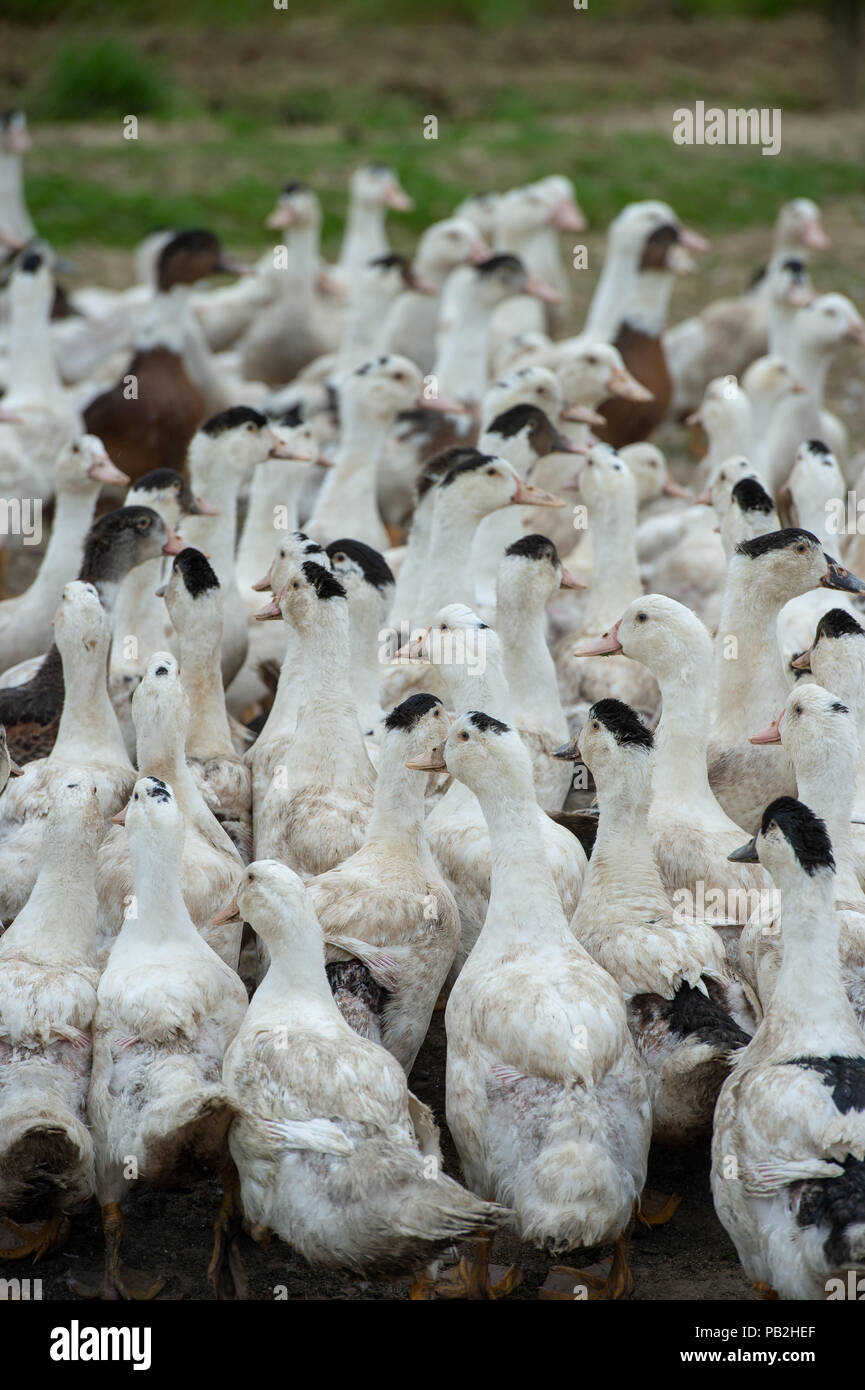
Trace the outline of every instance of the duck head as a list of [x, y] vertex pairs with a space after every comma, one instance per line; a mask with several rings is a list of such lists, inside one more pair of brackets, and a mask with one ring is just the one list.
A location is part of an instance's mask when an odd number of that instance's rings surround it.
[[209, 503], [194, 496], [186, 480], [176, 470], [165, 468], [152, 471], [135, 480], [126, 495], [127, 506], [139, 506], [149, 508], [158, 514], [169, 529], [177, 531], [186, 515], [218, 514], [218, 510]]
[[505, 506], [518, 505], [561, 507], [565, 505], [562, 499], [526, 483], [505, 458], [475, 450], [461, 450], [459, 460], [444, 474], [438, 485], [439, 502], [447, 493], [447, 502], [465, 507], [479, 517]]
[[499, 568], [497, 580], [497, 610], [504, 609], [517, 613], [542, 611], [558, 589], [585, 589], [585, 585], [573, 577], [561, 562], [555, 543], [541, 534], [530, 534], [521, 537], [506, 548]]
[[382, 207], [397, 211], [406, 212], [413, 210], [414, 203], [402, 187], [394, 169], [385, 163], [373, 162], [356, 169], [350, 181], [350, 195], [353, 202], [369, 208]]
[[76, 580], [65, 585], [53, 622], [55, 642], [62, 658], [64, 665], [81, 657], [82, 653], [90, 654], [93, 660], [107, 660], [110, 626], [109, 617], [102, 604], [97, 588], [92, 583]]
[[347, 621], [347, 591], [329, 568], [310, 560], [304, 560], [299, 563], [289, 564], [284, 561], [283, 582], [274, 599], [254, 616], [260, 621], [283, 619], [298, 631], [306, 631], [322, 621], [325, 614], [336, 617], [338, 621]]
[[92, 495], [103, 485], [127, 486], [130, 479], [115, 466], [108, 456], [101, 441], [95, 435], [85, 434], [67, 443], [60, 452], [55, 469], [55, 485], [57, 489], [81, 495]]
[[193, 229], [175, 233], [162, 247], [157, 257], [156, 268], [157, 288], [164, 293], [177, 285], [190, 285], [216, 274], [240, 274], [246, 269], [226, 255], [218, 238], [212, 232], [202, 229]]
[[811, 878], [834, 876], [835, 864], [831, 842], [824, 822], [805, 804], [789, 796], [783, 796], [770, 803], [764, 810], [759, 831], [750, 841], [728, 855], [731, 862], [759, 863], [767, 869], [783, 896], [786, 887], [796, 888], [803, 873]]

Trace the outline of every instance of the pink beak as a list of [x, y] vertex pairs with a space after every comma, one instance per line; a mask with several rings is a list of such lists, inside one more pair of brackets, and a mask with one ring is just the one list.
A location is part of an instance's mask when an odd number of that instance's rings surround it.
[[0, 407], [0, 423], [11, 424], [13, 425], [21, 423], [21, 418], [10, 412]]
[[563, 566], [561, 576], [560, 585], [560, 589], [585, 590], [588, 586], [574, 576]]
[[128, 808], [128, 803], [111, 818], [111, 823], [121, 826], [125, 826], [126, 816]]
[[280, 604], [280, 600], [285, 590], [283, 589], [278, 596], [274, 597], [269, 604], [254, 614], [256, 621], [278, 620], [282, 618], [282, 614]]
[[711, 506], [713, 501], [711, 488], [707, 488], [694, 498], [695, 504]]
[[239, 910], [236, 895], [226, 906], [211, 918], [211, 925], [219, 925], [227, 923], [239, 917]]
[[130, 478], [113, 464], [107, 455], [94, 461], [88, 470], [88, 475], [90, 479], [101, 483], [125, 486], [131, 482]]
[[685, 424], [690, 427], [694, 427], [702, 424], [702, 407], [700, 407], [685, 418]]
[[564, 407], [560, 415], [560, 419], [586, 424], [590, 426], [603, 426], [607, 423], [605, 417], [589, 407], [580, 405]]
[[266, 227], [271, 230], [276, 230], [288, 228], [295, 222], [296, 216], [295, 211], [291, 205], [287, 203], [282, 205], [277, 206], [266, 219]]
[[423, 644], [432, 629], [428, 628], [424, 634], [415, 637], [398, 649], [395, 655], [398, 658], [420, 660], [423, 656]]
[[469, 262], [473, 264], [479, 264], [489, 258], [492, 253], [491, 248], [481, 239], [477, 239], [471, 245], [469, 249], [468, 256]]
[[425, 397], [421, 388], [416, 401], [417, 408], [433, 410], [444, 413], [463, 414], [469, 413], [466, 405], [457, 401], [442, 397]]
[[270, 570], [267, 574], [262, 578], [251, 585], [252, 590], [256, 592], [265, 592], [271, 589], [271, 583]]
[[167, 539], [162, 549], [162, 553], [168, 555], [176, 555], [186, 548], [187, 543], [169, 528], [167, 528]]
[[[299, 457], [292, 451], [291, 447], [282, 440], [273, 431], [269, 431], [272, 442], [268, 456], [269, 458], [280, 459], [295, 459]], [[311, 458], [307, 461], [312, 462]]]
[[815, 218], [807, 220], [802, 229], [802, 242], [808, 248], [814, 250], [824, 250], [829, 249], [831, 243], [819, 219]]
[[399, 184], [394, 183], [389, 186], [384, 196], [385, 206], [397, 211], [408, 212], [414, 208], [414, 201], [405, 192]]
[[802, 285], [794, 285], [790, 289], [786, 297], [789, 304], [794, 307], [806, 307], [813, 301], [816, 296], [814, 291]]
[[220, 515], [220, 509], [214, 505], [206, 501], [199, 498], [194, 498], [195, 514], [215, 516]]
[[673, 479], [669, 477], [665, 480], [662, 490], [663, 495], [679, 498], [685, 500], [690, 500], [691, 494], [689, 490], [681, 486]]
[[439, 293], [438, 289], [431, 283], [412, 273], [410, 280], [411, 288], [416, 292], [424, 295], [435, 296]]
[[621, 620], [620, 618], [612, 628], [593, 643], [575, 650], [572, 655], [579, 657], [598, 656], [621, 653], [623, 649], [618, 637]]
[[561, 303], [561, 295], [550, 285], [533, 276], [529, 276], [526, 281], [523, 293], [535, 297], [546, 303], [556, 304]]
[[766, 728], [750, 736], [748, 741], [752, 744], [757, 745], [779, 744], [782, 742], [779, 728], [784, 712], [783, 709], [775, 720]]
[[704, 252], [709, 250], [711, 246], [711, 242], [707, 239], [689, 228], [683, 226], [679, 228], [679, 234], [678, 239], [679, 243], [688, 249], [697, 252]]
[[518, 478], [516, 490], [511, 498], [510, 505], [525, 505], [555, 507], [562, 507], [566, 505], [564, 500], [548, 492], [536, 488]]
[[861, 319], [857, 317], [850, 320], [847, 336], [849, 340], [865, 346], [865, 322]]
[[796, 670], [811, 671], [811, 648], [800, 654], [792, 660], [791, 664]]
[[650, 401], [654, 399], [653, 393], [640, 383], [632, 374], [622, 367], [615, 366], [611, 371], [608, 382], [608, 389], [612, 395], [618, 396], [631, 401], [642, 402]]
[[566, 199], [554, 208], [548, 220], [550, 225], [560, 230], [571, 231], [583, 231], [587, 225], [586, 219], [577, 203], [571, 199]]

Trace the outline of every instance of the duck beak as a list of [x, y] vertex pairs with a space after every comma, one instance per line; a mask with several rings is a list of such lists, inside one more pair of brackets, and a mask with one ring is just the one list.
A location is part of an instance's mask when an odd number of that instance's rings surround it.
[[749, 736], [749, 743], [757, 745], [781, 744], [780, 727], [780, 722], [784, 712], [783, 710], [767, 728]]
[[791, 666], [798, 670], [810, 672], [812, 668], [811, 665], [811, 659], [812, 649], [807, 649], [792, 659]]
[[384, 196], [384, 202], [387, 207], [396, 211], [409, 212], [414, 209], [414, 201], [402, 188], [398, 183], [393, 183], [387, 189]]
[[411, 639], [409, 642], [402, 645], [395, 654], [396, 658], [418, 660], [424, 660], [423, 653], [423, 644], [432, 629], [431, 626], [422, 634]]
[[10, 766], [9, 773], [10, 777], [19, 777], [24, 775], [24, 769], [10, 757]]
[[162, 548], [162, 553], [168, 555], [176, 555], [186, 548], [187, 544], [183, 539], [171, 530], [171, 528], [167, 528], [167, 539]]
[[793, 285], [788, 292], [786, 298], [788, 303], [793, 307], [806, 307], [813, 301], [816, 296], [814, 291], [802, 285]]
[[261, 579], [251, 585], [251, 589], [256, 592], [268, 592], [271, 588], [270, 570], [268, 573]]
[[279, 601], [284, 592], [284, 588], [279, 596], [275, 596], [263, 609], [256, 612], [254, 616], [257, 621], [264, 621], [282, 619], [282, 614]]
[[120, 826], [125, 826], [126, 818], [128, 807], [128, 803], [111, 818], [111, 823]]
[[865, 583], [856, 576], [852, 574], [835, 559], [824, 552], [828, 567], [826, 572], [819, 582], [821, 587], [856, 593], [865, 593]]
[[678, 242], [689, 250], [697, 252], [705, 252], [709, 250], [711, 246], [711, 242], [706, 238], [689, 228], [682, 226], [678, 229]]
[[241, 918], [236, 895], [226, 906], [211, 918], [211, 925], [221, 925]]
[[802, 228], [802, 242], [808, 249], [817, 250], [826, 250], [832, 245], [818, 217], [806, 220]]
[[602, 426], [606, 424], [606, 419], [598, 412], [586, 406], [579, 405], [567, 406], [561, 411], [560, 419], [586, 424], [590, 426]]
[[565, 199], [553, 209], [548, 219], [548, 224], [560, 230], [567, 231], [581, 231], [586, 229], [587, 221], [578, 204], [572, 199]]
[[559, 760], [573, 762], [580, 761], [581, 757], [578, 746], [579, 738], [579, 734], [575, 734], [571, 739], [554, 750], [551, 756]]
[[349, 292], [349, 287], [322, 267], [316, 273], [315, 287], [320, 293], [340, 298], [346, 298]]
[[694, 501], [696, 505], [702, 505], [711, 506], [713, 501], [711, 488], [707, 488], [695, 497]]
[[755, 863], [759, 862], [756, 844], [756, 836], [750, 839], [746, 844], [731, 852], [727, 857], [728, 861], [748, 863]]
[[522, 479], [518, 479], [517, 488], [510, 501], [510, 505], [526, 505], [558, 508], [566, 505], [565, 501], [559, 497], [525, 483]]
[[577, 446], [574, 444], [565, 436], [556, 431], [550, 451], [550, 453], [568, 453], [573, 454], [578, 452]]
[[436, 411], [444, 413], [463, 414], [468, 413], [467, 406], [461, 402], [443, 397], [424, 397], [423, 387], [416, 398], [416, 408]]
[[220, 509], [212, 504], [199, 498], [193, 497], [188, 510], [190, 515], [207, 515], [216, 516], [220, 515]]
[[105, 454], [104, 456], [93, 461], [88, 471], [88, 477], [92, 480], [105, 484], [111, 484], [125, 486], [131, 482], [130, 478], [118, 468]]
[[322, 453], [318, 453], [314, 461], [317, 466], [328, 469], [334, 467], [334, 461]]
[[678, 498], [684, 500], [691, 500], [691, 491], [678, 484], [674, 479], [667, 477], [662, 488], [662, 494], [668, 496]]
[[561, 303], [562, 296], [549, 284], [533, 276], [528, 276], [523, 292], [546, 303], [555, 304]]
[[618, 637], [621, 618], [612, 628], [593, 643], [575, 650], [572, 654], [578, 657], [599, 656], [622, 653], [623, 649]]
[[444, 754], [444, 744], [431, 749], [426, 752], [406, 761], [405, 766], [411, 770], [424, 771], [440, 771], [447, 770]]
[[468, 252], [468, 259], [471, 264], [479, 264], [489, 258], [492, 253], [491, 249], [483, 240], [479, 238], [472, 243]]
[[270, 230], [278, 230], [290, 227], [296, 221], [296, 215], [291, 203], [287, 203], [277, 205], [267, 218], [265, 225]]
[[615, 366], [611, 371], [608, 383], [608, 389], [611, 395], [635, 402], [646, 402], [654, 399], [653, 393], [644, 386], [629, 372], [623, 367]]
[[164, 599], [167, 588], [167, 584], [163, 584], [153, 592], [157, 598]]
[[855, 318], [851, 318], [846, 336], [847, 340], [865, 346], [865, 322], [857, 316]]
[[15, 425], [22, 423], [21, 417], [0, 407], [0, 423]]
[[585, 590], [588, 586], [574, 576], [563, 565], [561, 574], [560, 589]]

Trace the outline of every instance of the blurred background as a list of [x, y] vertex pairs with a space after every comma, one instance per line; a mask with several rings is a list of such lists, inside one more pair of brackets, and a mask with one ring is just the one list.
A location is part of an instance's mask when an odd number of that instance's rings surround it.
[[[820, 287], [842, 290], [860, 303], [865, 295], [865, 266], [853, 252], [865, 224], [865, 122], [862, 104], [863, 0], [590, 0], [584, 11], [565, 0], [337, 0], [306, 7], [294, 0], [197, 0], [0, 0], [0, 103], [26, 109], [35, 143], [26, 163], [28, 201], [41, 234], [75, 258], [86, 279], [119, 286], [131, 280], [130, 248], [154, 226], [210, 225], [236, 254], [260, 253], [269, 241], [263, 225], [277, 189], [289, 179], [308, 179], [323, 200], [325, 254], [336, 249], [344, 209], [346, 176], [356, 164], [376, 157], [395, 165], [416, 206], [410, 215], [390, 218], [394, 248], [408, 251], [422, 228], [448, 213], [465, 193], [504, 188], [553, 171], [571, 175], [591, 225], [590, 258], [610, 218], [628, 200], [651, 196], [669, 200], [683, 219], [714, 238], [713, 251], [676, 301], [674, 317], [714, 293], [738, 290], [765, 254], [765, 231], [781, 201], [800, 194], [814, 198], [827, 210], [834, 250], [821, 266]], [[683, 148], [672, 145], [672, 110], [701, 98], [709, 105], [777, 106], [783, 109], [783, 149], [779, 158], [764, 158], [756, 148]], [[121, 117], [139, 118], [139, 139], [123, 140]], [[438, 140], [423, 139], [424, 117], [438, 118]]]

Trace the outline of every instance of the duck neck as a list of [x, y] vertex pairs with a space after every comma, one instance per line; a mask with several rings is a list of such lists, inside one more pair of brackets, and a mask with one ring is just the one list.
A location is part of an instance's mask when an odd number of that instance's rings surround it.
[[754, 586], [752, 569], [741, 568], [752, 563], [734, 555], [731, 560], [715, 642], [716, 725], [738, 740], [755, 731], [760, 726], [750, 721], [764, 717], [764, 723], [775, 717], [785, 702], [787, 693], [777, 643], [777, 620], [779, 605], [766, 599]]
[[71, 491], [62, 487], [57, 490], [56, 504], [50, 535], [39, 571], [30, 591], [33, 596], [45, 594], [46, 599], [55, 599], [79, 563], [84, 540], [92, 521], [99, 489]]
[[283, 294], [291, 299], [292, 315], [307, 318], [312, 314], [315, 297], [315, 280], [318, 267], [320, 234], [320, 229], [317, 221], [291, 228], [285, 238], [284, 243], [288, 254], [286, 268], [280, 272], [280, 282]]
[[397, 848], [414, 857], [419, 857], [424, 833], [424, 802], [427, 779], [405, 767], [405, 753], [401, 739], [392, 740], [386, 737], [381, 749], [374, 795], [372, 816], [368, 828], [365, 843], [386, 844]]
[[503, 591], [500, 584], [497, 594], [496, 619], [497, 632], [502, 645], [504, 671], [517, 726], [523, 731], [559, 730], [563, 742], [567, 736], [567, 723], [560, 702], [555, 665], [545, 637], [545, 609], [543, 604]]
[[135, 899], [135, 911], [124, 920], [123, 930], [137, 941], [164, 944], [179, 936], [197, 934], [183, 899], [180, 882], [180, 867], [182, 851], [182, 835], [179, 844], [152, 845], [146, 836], [128, 836], [134, 877]]
[[190, 471], [193, 491], [198, 495], [205, 496], [218, 510], [218, 514], [192, 516], [187, 519], [184, 530], [191, 544], [206, 552], [222, 586], [233, 580], [235, 572], [236, 519], [239, 494], [242, 480], [237, 469], [229, 465], [210, 469], [197, 467], [193, 461]]
[[372, 259], [387, 254], [389, 250], [383, 206], [379, 202], [367, 203], [354, 198], [349, 203], [346, 226], [339, 259], [340, 266], [349, 271], [357, 271]]
[[161, 348], [181, 357], [189, 331], [193, 287], [185, 284], [177, 284], [166, 290], [158, 290], [141, 326], [135, 345], [136, 352], [145, 352]]
[[439, 342], [433, 372], [442, 395], [462, 401], [478, 401], [482, 399], [488, 383], [489, 346], [491, 311], [467, 294], [460, 303], [453, 322], [443, 331]]
[[218, 755], [234, 757], [235, 752], [231, 736], [225, 702], [221, 669], [221, 638], [222, 622], [213, 615], [185, 631], [178, 631], [179, 656], [184, 688], [194, 713], [186, 737], [186, 755], [195, 759]]
[[589, 309], [583, 332], [585, 336], [608, 342], [614, 341], [622, 324], [628, 316], [627, 311], [635, 296], [639, 274], [633, 255], [618, 251], [609, 245], [604, 263]]
[[89, 652], [79, 651], [72, 660], [65, 662], [63, 668], [64, 698], [57, 736], [50, 756], [58, 761], [79, 763], [106, 762], [126, 768], [131, 766], [116, 716], [107, 689], [107, 667], [108, 645], [105, 641]]
[[287, 474], [284, 463], [278, 460], [268, 460], [257, 465], [253, 474], [245, 522], [237, 551], [236, 565], [238, 584], [245, 599], [248, 587], [260, 579], [269, 569], [280, 534], [285, 531], [292, 532], [298, 529], [297, 503], [302, 484], [300, 480]]
[[341, 370], [352, 370], [373, 357], [381, 340], [383, 328], [389, 305], [378, 292], [359, 286], [352, 296], [348, 311], [341, 345], [338, 356], [338, 365]]
[[405, 553], [397, 577], [393, 604], [390, 620], [392, 626], [400, 630], [403, 623], [410, 625], [412, 615], [415, 610], [426, 566], [432, 528], [434, 493], [431, 489], [421, 500], [415, 510], [406, 544]]
[[351, 683], [348, 609], [345, 600], [332, 599], [323, 602], [316, 610], [314, 620], [301, 634], [304, 650], [304, 682], [307, 697], [300, 708], [292, 754], [292, 770], [320, 776], [324, 785], [337, 786], [352, 778], [367, 783], [371, 777], [371, 767], [362, 738]]
[[457, 494], [458, 488], [438, 489], [435, 500], [423, 576], [412, 621], [417, 625], [430, 623], [440, 607], [449, 602], [461, 602], [471, 606], [474, 602], [474, 578], [471, 556], [473, 539], [482, 515], [465, 505]]
[[199, 821], [202, 808], [206, 809], [186, 761], [185, 752], [186, 729], [174, 719], [136, 725], [139, 777], [151, 776], [163, 780], [173, 789], [178, 806], [185, 817]]
[[787, 342], [787, 362], [794, 377], [806, 390], [797, 403], [802, 409], [808, 404], [822, 406], [826, 380], [832, 360], [832, 354], [825, 352], [818, 352], [811, 344], [798, 340], [794, 333], [792, 340]]
[[0, 158], [0, 226], [10, 235], [24, 242], [30, 241], [35, 236], [35, 229], [27, 209], [23, 181], [23, 169], [21, 156], [16, 153], [1, 152]]
[[851, 827], [851, 817], [853, 813], [854, 786], [846, 774], [846, 766], [856, 766], [858, 746], [855, 755], [838, 762], [830, 761], [823, 757], [809, 757], [804, 765], [794, 765], [799, 798], [825, 821], [832, 847], [836, 865], [835, 884], [835, 900], [860, 904], [865, 911], [865, 901], [856, 872], [856, 862]]
[[511, 699], [500, 655], [479, 649], [471, 654], [479, 657], [477, 664], [472, 664], [467, 660], [450, 662], [437, 667], [446, 685], [450, 701], [457, 716], [472, 710], [482, 711], [507, 724], [513, 725]]
[[844, 1055], [854, 1050], [857, 1055], [861, 1052], [861, 1034], [844, 991], [839, 956], [839, 919], [834, 907], [836, 889], [831, 871], [819, 870], [811, 876], [799, 870], [793, 882], [775, 880], [780, 899], [779, 918], [783, 947], [780, 969], [766, 1015], [752, 1045], [763, 1052], [773, 1052], [780, 1057]]
[[13, 414], [16, 406], [32, 403], [44, 405], [63, 396], [63, 391], [56, 362], [50, 327], [51, 301], [30, 290], [27, 295], [13, 299], [9, 329], [8, 376], [3, 406]]
[[614, 507], [603, 505], [592, 510], [590, 532], [593, 540], [595, 556], [594, 575], [581, 620], [582, 630], [588, 633], [604, 631], [621, 616], [624, 608], [643, 593], [636, 553], [636, 499], [632, 496], [627, 504]]
[[596, 780], [599, 819], [597, 836], [589, 863], [588, 876], [583, 893], [590, 892], [584, 911], [598, 904], [599, 880], [604, 879], [604, 892], [608, 893], [611, 880], [616, 883], [616, 896], [638, 897], [647, 906], [669, 918], [670, 908], [653, 855], [647, 820], [648, 792], [652, 774], [651, 760], [642, 754], [632, 753], [623, 757], [614, 777]]
[[567, 928], [559, 896], [548, 864], [531, 790], [513, 787], [509, 784], [478, 787], [476, 794], [488, 826], [491, 856], [491, 889], [488, 910], [479, 942], [500, 949], [512, 942], [522, 944], [536, 940], [539, 945], [549, 940], [558, 927], [565, 932]]
[[379, 599], [363, 594], [353, 603], [349, 600], [349, 623], [351, 679], [360, 725], [364, 734], [371, 733], [381, 714], [380, 685], [382, 668], [379, 660], [380, 642], [379, 636], [384, 619]]
[[708, 781], [707, 756], [711, 716], [711, 691], [705, 674], [711, 670], [711, 642], [707, 634], [699, 652], [684, 654], [680, 665], [675, 671], [652, 669], [662, 695], [662, 715], [656, 732], [652, 788], [652, 811], [655, 815], [658, 807], [674, 803], [678, 808], [686, 804], [695, 817], [708, 814], [717, 816], [719, 808]]
[[76, 963], [85, 963], [94, 956], [97, 904], [94, 880], [97, 850], [78, 838], [71, 844], [62, 833], [55, 835], [49, 832], [43, 838], [39, 873], [29, 898], [9, 930], [10, 941], [17, 946], [30, 942], [39, 958], [61, 957]]
[[653, 338], [659, 338], [666, 327], [674, 278], [671, 272], [659, 270], [640, 271], [636, 277], [630, 302], [626, 305], [623, 320], [630, 327]]
[[155, 591], [162, 584], [163, 560], [161, 556], [146, 561], [134, 567], [120, 583], [114, 608], [113, 638], [111, 660], [114, 666], [127, 664], [126, 645], [129, 638], [133, 639], [135, 656], [130, 662], [137, 667], [146, 662], [153, 653], [165, 646], [165, 627], [164, 612], [155, 597]]
[[346, 519], [349, 534], [359, 534], [350, 527], [362, 521], [366, 532], [372, 525], [377, 530], [382, 528], [377, 501], [378, 462], [392, 421], [374, 416], [352, 404], [344, 409], [342, 441], [333, 467], [328, 471], [308, 524], [313, 534], [316, 524], [335, 512]]

